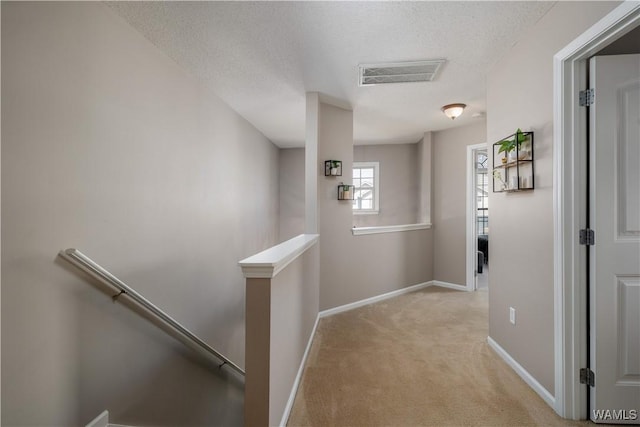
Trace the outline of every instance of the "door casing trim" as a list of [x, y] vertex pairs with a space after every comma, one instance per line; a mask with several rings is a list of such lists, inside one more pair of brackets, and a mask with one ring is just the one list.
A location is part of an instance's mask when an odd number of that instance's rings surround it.
[[554, 243], [554, 323], [555, 411], [564, 418], [577, 419], [588, 419], [585, 386], [579, 383], [579, 370], [586, 361], [586, 298], [584, 288], [586, 281], [586, 251], [578, 242], [578, 230], [586, 224], [586, 112], [578, 103], [579, 91], [586, 88], [587, 59], [606, 46], [640, 25], [640, 2], [627, 0], [608, 14], [556, 54], [553, 59], [554, 91], [553, 181]]

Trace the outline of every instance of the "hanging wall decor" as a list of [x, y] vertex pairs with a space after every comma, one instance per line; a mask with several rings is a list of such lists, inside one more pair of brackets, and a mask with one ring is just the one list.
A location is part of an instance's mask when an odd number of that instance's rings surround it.
[[342, 176], [342, 162], [338, 160], [329, 160], [325, 161], [325, 176]]
[[515, 133], [493, 144], [493, 192], [512, 192], [528, 190], [533, 190], [535, 187], [534, 176], [534, 132], [524, 132], [519, 129]]
[[355, 186], [351, 185], [340, 184], [339, 186], [338, 184], [338, 200], [354, 200]]

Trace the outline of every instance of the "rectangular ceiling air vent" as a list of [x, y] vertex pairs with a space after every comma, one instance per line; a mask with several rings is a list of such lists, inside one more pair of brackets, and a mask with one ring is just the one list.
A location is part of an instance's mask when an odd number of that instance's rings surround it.
[[369, 64], [363, 64], [359, 65], [359, 86], [366, 86], [382, 84], [416, 82], [429, 82], [433, 80], [441, 67], [445, 62], [444, 58], [439, 60], [429, 60], [408, 62]]

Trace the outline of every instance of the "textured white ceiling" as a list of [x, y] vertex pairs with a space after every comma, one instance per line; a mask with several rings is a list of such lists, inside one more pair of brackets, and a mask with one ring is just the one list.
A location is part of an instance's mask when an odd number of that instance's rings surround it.
[[[485, 76], [491, 66], [533, 25], [551, 8], [554, 2], [374, 2], [109, 2], [108, 5], [157, 46], [193, 75], [202, 80], [218, 95], [276, 144], [282, 147], [304, 146], [305, 92], [315, 91], [346, 102], [354, 110], [354, 139], [357, 144], [416, 142], [423, 133], [473, 123], [472, 114], [485, 111]], [[358, 64], [444, 58], [447, 62], [434, 82], [358, 87]], [[442, 114], [440, 106], [456, 102], [466, 103], [468, 107], [464, 114], [453, 122]]]

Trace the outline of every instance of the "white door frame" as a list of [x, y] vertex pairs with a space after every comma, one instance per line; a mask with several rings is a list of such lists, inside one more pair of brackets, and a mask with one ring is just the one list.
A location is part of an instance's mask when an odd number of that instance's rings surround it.
[[554, 253], [554, 334], [555, 368], [555, 411], [564, 418], [577, 419], [588, 419], [585, 386], [579, 383], [579, 368], [585, 367], [587, 350], [586, 345], [586, 298], [584, 290], [586, 279], [586, 251], [578, 242], [578, 231], [585, 226], [586, 210], [586, 115], [578, 104], [579, 91], [586, 88], [587, 59], [640, 24], [640, 2], [627, 0], [595, 24], [554, 56], [554, 124], [553, 167]]
[[467, 177], [466, 212], [466, 291], [475, 291], [475, 270], [477, 259], [476, 240], [476, 222], [475, 218], [476, 212], [476, 189], [475, 158], [474, 154], [475, 150], [487, 148], [487, 144], [484, 143], [467, 146], [467, 164], [466, 171]]

